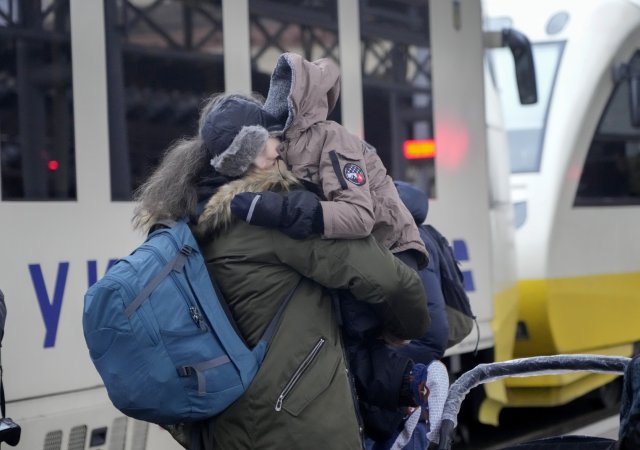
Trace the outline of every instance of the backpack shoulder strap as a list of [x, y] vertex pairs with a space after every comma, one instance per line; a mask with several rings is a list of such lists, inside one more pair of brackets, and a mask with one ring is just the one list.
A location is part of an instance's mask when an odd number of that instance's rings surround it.
[[440, 258], [440, 270], [443, 271], [445, 275], [453, 279], [455, 277], [462, 282], [463, 276], [452, 248], [447, 238], [442, 235], [434, 226], [426, 224], [428, 225], [423, 225], [424, 229], [433, 237], [437, 245]]
[[300, 277], [299, 279], [293, 288], [287, 295], [281, 303], [279, 307], [274, 316], [265, 330], [261, 339], [264, 340], [268, 343], [271, 339], [275, 333], [279, 324], [285, 309], [301, 282], [304, 277]]

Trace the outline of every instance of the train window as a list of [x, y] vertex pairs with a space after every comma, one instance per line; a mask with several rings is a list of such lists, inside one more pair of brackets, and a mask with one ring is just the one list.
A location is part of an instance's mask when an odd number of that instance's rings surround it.
[[429, 36], [428, 9], [427, 1], [400, 2], [387, 0], [366, 1], [362, 0], [360, 4], [360, 21], [363, 70], [363, 102], [365, 139], [374, 146], [393, 178], [408, 181], [429, 192], [431, 197], [435, 197], [435, 160], [433, 156], [426, 158], [406, 159], [403, 153], [404, 142], [408, 140], [424, 140], [433, 138]]
[[640, 204], [640, 130], [631, 126], [629, 106], [628, 87], [628, 82], [620, 82], [614, 90], [595, 133], [588, 152], [580, 179], [575, 200], [575, 206], [601, 206], [634, 205]]
[[533, 56], [535, 61], [538, 95], [538, 102], [530, 105], [524, 105], [520, 103], [515, 75], [513, 57], [507, 48], [492, 49], [489, 54], [495, 70], [493, 71], [500, 91], [500, 97], [510, 153], [511, 169], [512, 173], [538, 172], [540, 166], [548, 109], [553, 93], [553, 89], [561, 60], [565, 42], [555, 42], [551, 43], [541, 43], [532, 45]]
[[[311, 61], [321, 58], [331, 58], [339, 64], [339, 55], [337, 22], [337, 0], [318, 0], [311, 2], [304, 0], [249, 0], [250, 26], [250, 44], [252, 75], [252, 89], [266, 98], [269, 88], [270, 76], [275, 66], [278, 56], [285, 51], [298, 53], [306, 59]], [[340, 121], [340, 101], [330, 116], [331, 120]]]
[[196, 134], [199, 109], [205, 97], [224, 91], [222, 12], [221, 0], [196, 0], [192, 1], [174, 0], [105, 0], [108, 71], [110, 144], [112, 199], [117, 200], [129, 200], [132, 193], [149, 175], [170, 143], [181, 137]]
[[38, 1], [2, 0], [0, 6], [0, 170], [2, 200], [30, 201], [37, 200], [72, 200], [76, 198], [75, 153], [74, 149], [72, 71], [69, 16], [69, 1]]

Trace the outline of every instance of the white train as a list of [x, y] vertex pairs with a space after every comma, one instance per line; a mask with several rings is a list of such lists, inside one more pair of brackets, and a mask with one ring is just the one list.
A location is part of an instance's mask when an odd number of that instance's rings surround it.
[[[640, 340], [640, 233], [640, 130], [638, 120], [638, 62], [640, 58], [640, 2], [631, 0], [539, 1], [526, 3], [497, 0], [485, 0], [488, 27], [512, 26], [526, 34], [531, 40], [538, 79], [539, 102], [534, 106], [523, 106], [517, 103], [512, 73], [505, 70], [512, 63], [499, 49], [491, 52], [502, 103], [511, 156], [511, 190], [515, 213], [519, 314], [515, 356], [525, 356], [562, 353], [594, 353], [629, 356], [637, 351], [636, 343]], [[535, 406], [563, 404], [611, 380], [608, 376], [572, 374], [560, 376], [508, 380], [509, 404], [513, 406]]]
[[[336, 118], [376, 146], [395, 178], [404, 178], [432, 189], [430, 220], [452, 239], [461, 262], [480, 331], [449, 351], [452, 372], [481, 361], [510, 359], [516, 325], [515, 256], [508, 183], [508, 156], [495, 84], [485, 74], [481, 3], [472, 0], [379, 2], [376, 7], [350, 0], [299, 1], [225, 0], [202, 2], [131, 0], [45, 0], [38, 2], [0, 0], [0, 205], [1, 231], [0, 286], [7, 300], [8, 318], [2, 354], [8, 415], [23, 427], [19, 448], [48, 450], [98, 448], [116, 450], [175, 449], [179, 446], [159, 427], [128, 419], [112, 407], [86, 349], [81, 324], [83, 293], [117, 258], [130, 252], [143, 238], [132, 232], [130, 195], [170, 141], [193, 132], [200, 98], [217, 91], [266, 91], [270, 70], [282, 49], [301, 52], [310, 59], [326, 56], [337, 58], [343, 71], [341, 105]], [[405, 159], [402, 152], [403, 141], [436, 138], [436, 159]], [[504, 403], [504, 385], [487, 388], [487, 409]]]

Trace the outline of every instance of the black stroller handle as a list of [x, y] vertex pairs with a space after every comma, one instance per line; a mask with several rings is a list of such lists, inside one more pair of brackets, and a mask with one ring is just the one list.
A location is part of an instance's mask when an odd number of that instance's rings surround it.
[[453, 442], [453, 434], [457, 424], [457, 416], [462, 402], [470, 390], [476, 386], [504, 378], [557, 374], [578, 371], [584, 371], [602, 373], [618, 373], [623, 374], [631, 358], [616, 356], [609, 356], [585, 354], [540, 356], [479, 365], [463, 374], [451, 385], [443, 411], [438, 450], [450, 450]]

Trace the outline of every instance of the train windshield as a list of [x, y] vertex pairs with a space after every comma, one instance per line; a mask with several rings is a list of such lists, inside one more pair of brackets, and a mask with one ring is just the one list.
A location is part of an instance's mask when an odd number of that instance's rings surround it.
[[503, 111], [503, 118], [507, 136], [510, 153], [511, 173], [538, 172], [540, 165], [549, 104], [561, 59], [564, 42], [532, 44], [532, 48], [536, 72], [538, 95], [538, 103], [530, 105], [522, 105], [519, 101], [514, 68], [513, 58], [509, 50], [505, 48], [495, 49], [490, 52], [490, 57], [493, 68], [493, 73], [500, 95]]

